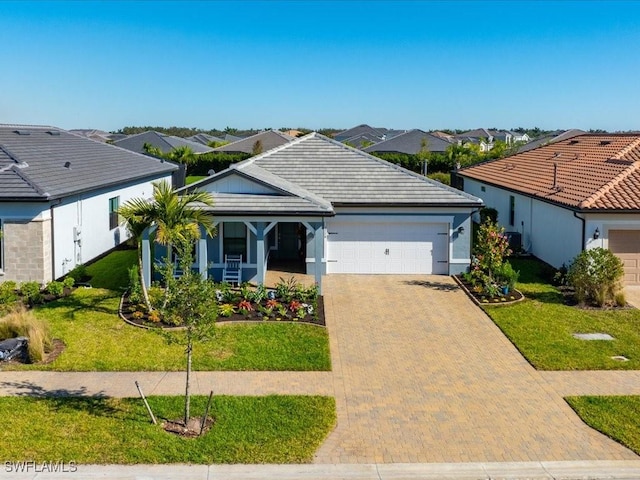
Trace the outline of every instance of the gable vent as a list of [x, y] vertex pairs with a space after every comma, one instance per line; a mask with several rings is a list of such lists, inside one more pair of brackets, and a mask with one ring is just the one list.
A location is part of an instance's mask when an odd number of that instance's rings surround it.
[[30, 135], [31, 133], [30, 131], [26, 130], [16, 130], [13, 132], [19, 135]]
[[47, 134], [54, 136], [60, 136], [60, 132], [56, 130], [51, 130], [46, 132], [49, 133]]

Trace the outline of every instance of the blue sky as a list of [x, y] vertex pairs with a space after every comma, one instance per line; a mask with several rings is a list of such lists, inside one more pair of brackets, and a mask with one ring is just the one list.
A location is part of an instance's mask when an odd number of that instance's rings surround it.
[[398, 129], [419, 128], [533, 127], [623, 130], [640, 129], [640, 1], [471, 2], [372, 1], [150, 2], [0, 2], [0, 123], [52, 124], [65, 128], [93, 128], [112, 130], [128, 125], [173, 125], [204, 128], [350, 127], [361, 123]]

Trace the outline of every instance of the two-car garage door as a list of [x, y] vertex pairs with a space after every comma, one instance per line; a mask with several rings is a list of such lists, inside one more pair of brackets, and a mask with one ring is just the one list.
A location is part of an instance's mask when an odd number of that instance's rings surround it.
[[346, 221], [334, 219], [329, 221], [327, 225], [328, 238], [327, 245], [327, 273], [388, 274], [448, 274], [449, 269], [448, 264], [448, 224], [442, 223], [371, 221]]

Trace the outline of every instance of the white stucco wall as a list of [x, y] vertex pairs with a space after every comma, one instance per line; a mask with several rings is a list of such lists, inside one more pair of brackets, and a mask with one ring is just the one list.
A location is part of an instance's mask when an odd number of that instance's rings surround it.
[[[557, 268], [563, 264], [568, 265], [571, 261], [582, 249], [582, 221], [574, 216], [573, 212], [567, 209], [523, 195], [508, 191], [467, 178], [464, 178], [464, 191], [483, 199], [487, 207], [495, 208], [498, 212], [498, 223], [508, 231], [518, 232], [522, 234], [522, 245], [526, 251]], [[514, 196], [515, 204], [515, 212], [513, 225], [509, 225], [510, 203], [510, 196]], [[589, 237], [589, 230], [587, 226], [587, 237]]]
[[[114, 230], [109, 230], [109, 199], [118, 196], [120, 206], [130, 199], [139, 197], [148, 199], [152, 194], [152, 181], [145, 181], [140, 183], [123, 185], [118, 188], [106, 189], [65, 198], [60, 204], [54, 206], [53, 211], [54, 261], [54, 277], [57, 278], [67, 273], [77, 265], [87, 262], [116, 246], [128, 238], [128, 233], [123, 223]], [[80, 230], [80, 243], [74, 240], [74, 228]], [[171, 176], [167, 175], [153, 181], [163, 180], [171, 182]]]
[[234, 193], [257, 194], [270, 194], [274, 193], [274, 190], [266, 186], [240, 176], [236, 174], [232, 174], [215, 181], [199, 187], [198, 190], [205, 191], [212, 193]]

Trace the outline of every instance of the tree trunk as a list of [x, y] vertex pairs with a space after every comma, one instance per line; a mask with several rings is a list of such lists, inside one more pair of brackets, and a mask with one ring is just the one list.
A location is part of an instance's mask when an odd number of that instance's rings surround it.
[[170, 284], [173, 278], [174, 273], [173, 254], [173, 247], [171, 242], [167, 242], [167, 258], [166, 256], [167, 263], [166, 270], [165, 287], [165, 291], [164, 295], [162, 308], [165, 309], [169, 299], [169, 294]]
[[153, 309], [150, 302], [148, 291], [144, 277], [142, 255], [142, 249], [139, 241], [138, 244], [138, 264], [141, 286], [141, 287], [145, 304], [150, 313]]
[[185, 401], [184, 422], [186, 428], [190, 415], [190, 380], [192, 360], [192, 343], [193, 342], [189, 341], [186, 349], [187, 357], [186, 383], [185, 394]]

